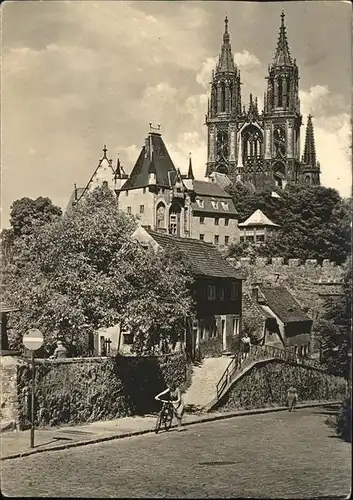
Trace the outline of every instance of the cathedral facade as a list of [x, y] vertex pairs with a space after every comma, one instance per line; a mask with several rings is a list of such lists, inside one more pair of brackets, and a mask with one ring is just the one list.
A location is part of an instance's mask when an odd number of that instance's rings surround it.
[[250, 101], [247, 109], [242, 104], [240, 71], [235, 64], [228, 29], [228, 18], [225, 19], [225, 28], [221, 50], [216, 68], [213, 72], [206, 121], [208, 138], [206, 177], [218, 172], [227, 175], [233, 182], [240, 181], [250, 185], [256, 190], [262, 190], [268, 188], [283, 188], [287, 182], [302, 183], [313, 185], [320, 185], [320, 166], [316, 159], [314, 135], [312, 116], [308, 117], [304, 154], [300, 160], [300, 134], [302, 122], [299, 95], [299, 70], [295, 59], [291, 56], [284, 22], [285, 16], [282, 11], [278, 41], [273, 60], [268, 66], [267, 87], [264, 96], [264, 109], [260, 112], [257, 98], [250, 95]]

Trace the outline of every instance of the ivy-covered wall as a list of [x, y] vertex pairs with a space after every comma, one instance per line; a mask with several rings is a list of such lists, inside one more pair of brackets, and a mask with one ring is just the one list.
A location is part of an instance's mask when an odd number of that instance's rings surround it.
[[[191, 376], [191, 371], [183, 354], [176, 354], [159, 357], [130, 357], [118, 356], [114, 358], [76, 358], [61, 360], [36, 360], [36, 403], [35, 410], [37, 425], [53, 425], [83, 423], [152, 412], [159, 409], [159, 405], [153, 397], [171, 381], [187, 385]], [[17, 385], [19, 405], [19, 420], [21, 428], [29, 427], [30, 403], [29, 395], [31, 378], [31, 369], [29, 364], [22, 361], [18, 366], [17, 377]]]
[[256, 365], [238, 381], [234, 385], [225, 396], [218, 407], [218, 409], [225, 410], [259, 408], [272, 405], [277, 406], [282, 406], [287, 404], [287, 391], [290, 386], [297, 387], [299, 402], [312, 401], [320, 401], [343, 400], [346, 394], [347, 388], [346, 381], [342, 378], [327, 374], [320, 371], [299, 365], [285, 363], [278, 360], [267, 362]]

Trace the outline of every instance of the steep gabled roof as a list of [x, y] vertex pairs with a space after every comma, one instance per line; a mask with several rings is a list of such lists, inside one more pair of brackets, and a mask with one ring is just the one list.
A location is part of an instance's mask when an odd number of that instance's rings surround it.
[[195, 277], [218, 278], [225, 278], [242, 279], [239, 271], [229, 264], [215, 246], [209, 243], [206, 243], [199, 240], [188, 238], [182, 238], [160, 232], [146, 229], [146, 231], [163, 250], [170, 245], [179, 249], [191, 264], [191, 270]]
[[239, 227], [260, 226], [266, 226], [279, 227], [279, 225], [274, 223], [259, 209], [257, 209], [245, 222], [241, 223], [238, 224]]
[[215, 182], [202, 181], [198, 180], [193, 180], [193, 188], [196, 194], [202, 196], [207, 196], [223, 198], [231, 198], [231, 195], [225, 191]]
[[304, 312], [299, 304], [290, 292], [284, 287], [266, 287], [260, 286], [260, 290], [265, 300], [266, 304], [283, 323], [309, 321], [311, 321], [310, 317]]
[[149, 172], [152, 172], [156, 173], [156, 185], [162, 187], [170, 187], [170, 171], [175, 175], [176, 171], [160, 133], [150, 132], [148, 137], [133, 168], [129, 177], [120, 190], [126, 190], [147, 187], [149, 184]]

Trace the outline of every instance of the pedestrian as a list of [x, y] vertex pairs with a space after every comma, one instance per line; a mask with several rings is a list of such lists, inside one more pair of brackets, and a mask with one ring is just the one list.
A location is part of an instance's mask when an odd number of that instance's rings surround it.
[[242, 338], [241, 337], [243, 355], [243, 359], [246, 359], [250, 351], [251, 346], [251, 342], [250, 338], [246, 332]]
[[290, 386], [287, 392], [287, 397], [288, 411], [290, 411], [294, 410], [298, 401], [298, 395], [297, 390], [294, 386]]
[[57, 341], [57, 346], [52, 356], [49, 357], [52, 359], [63, 359], [68, 357], [68, 352], [66, 348], [63, 344], [61, 340]]

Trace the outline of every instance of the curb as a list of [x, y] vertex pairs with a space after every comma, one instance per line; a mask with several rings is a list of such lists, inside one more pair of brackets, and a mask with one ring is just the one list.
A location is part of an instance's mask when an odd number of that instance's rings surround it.
[[[53, 447], [30, 450], [25, 452], [1, 457], [0, 461], [15, 459], [20, 458], [39, 453], [62, 450], [72, 448], [120, 439], [146, 434], [154, 432], [154, 428], [137, 431], [128, 432], [121, 434], [116, 434], [108, 436], [103, 436], [87, 440], [77, 441], [77, 442], [58, 445]], [[271, 408], [265, 408], [245, 410], [240, 410], [236, 412], [231, 412], [221, 415], [209, 416], [190, 422], [184, 422], [183, 427], [220, 420], [223, 420], [240, 416], [247, 416], [270, 413], [274, 412], [287, 411], [288, 407], [273, 407]], [[298, 404], [296, 409], [301, 409], [315, 407], [319, 407], [325, 405], [334, 405], [341, 404], [343, 401], [324, 401], [322, 402], [318, 402]], [[173, 428], [177, 428], [176, 423], [170, 427]]]

